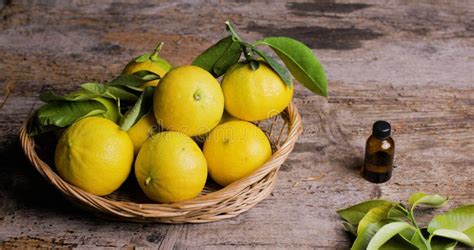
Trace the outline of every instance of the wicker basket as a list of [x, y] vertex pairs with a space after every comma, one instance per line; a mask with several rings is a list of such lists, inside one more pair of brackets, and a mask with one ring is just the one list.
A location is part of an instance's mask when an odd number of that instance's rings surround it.
[[215, 221], [233, 217], [249, 209], [268, 196], [275, 185], [278, 171], [292, 150], [302, 130], [301, 118], [295, 105], [291, 103], [287, 109], [278, 116], [268, 121], [258, 124], [266, 133], [272, 144], [274, 152], [270, 160], [250, 175], [223, 188], [209, 181], [201, 195], [191, 200], [169, 204], [156, 204], [145, 197], [132, 177], [118, 190], [109, 195], [101, 197], [89, 193], [64, 181], [46, 162], [49, 156], [51, 163], [52, 153], [46, 154], [42, 148], [52, 148], [49, 143], [46, 147], [36, 143], [34, 139], [28, 135], [27, 130], [28, 121], [21, 127], [20, 134], [21, 145], [27, 157], [36, 169], [52, 184], [74, 203], [102, 217], [125, 221], [175, 223], [199, 223]]

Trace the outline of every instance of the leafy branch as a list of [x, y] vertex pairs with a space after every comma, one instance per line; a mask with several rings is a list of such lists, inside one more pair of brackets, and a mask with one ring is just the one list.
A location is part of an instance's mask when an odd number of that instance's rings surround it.
[[[437, 208], [447, 204], [448, 198], [436, 194], [431, 195], [420, 192], [411, 195], [408, 201], [409, 209], [407, 209], [400, 203], [383, 200], [369, 200], [338, 211], [337, 212], [343, 220], [343, 225], [344, 229], [356, 237], [351, 249], [391, 249], [395, 248], [410, 249], [445, 249], [454, 248], [459, 242], [470, 247], [474, 247], [474, 204], [459, 207], [437, 216], [430, 222], [427, 228], [421, 226], [416, 222], [414, 212], [417, 207], [422, 206], [430, 208]], [[427, 239], [424, 235], [428, 235]]]
[[[146, 101], [142, 99], [150, 99], [150, 88], [144, 89], [140, 86], [149, 81], [160, 79], [160, 76], [150, 71], [139, 71], [132, 74], [122, 74], [106, 83], [84, 83], [80, 85], [80, 89], [63, 96], [60, 96], [50, 92], [43, 93], [40, 97], [41, 101], [46, 102], [35, 113], [33, 118], [29, 126], [29, 135], [34, 136], [69, 126], [78, 120], [86, 117], [99, 115], [117, 122], [120, 118], [121, 127], [127, 129], [137, 121], [143, 114], [143, 110], [134, 109], [134, 112], [129, 112], [122, 118], [120, 107], [127, 106], [134, 102], [139, 104]], [[118, 119], [112, 114], [118, 114]]]
[[[267, 63], [280, 77], [289, 88], [292, 84], [290, 74], [304, 86], [316, 94], [327, 97], [327, 82], [325, 73], [321, 64], [310, 48], [298, 41], [287, 37], [270, 37], [250, 43], [242, 39], [228, 20], [225, 24], [229, 36], [222, 39], [194, 59], [192, 65], [198, 66], [208, 71], [216, 77], [223, 75], [231, 66], [239, 62], [242, 54], [244, 58], [243, 63], [248, 63], [252, 70], [258, 70], [260, 59]], [[270, 55], [264, 51], [259, 49], [258, 46], [266, 46], [274, 51], [286, 67], [282, 65]]]

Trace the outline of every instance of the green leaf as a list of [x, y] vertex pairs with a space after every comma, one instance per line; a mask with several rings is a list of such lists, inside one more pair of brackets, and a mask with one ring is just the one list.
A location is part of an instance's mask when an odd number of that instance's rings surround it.
[[399, 214], [402, 214], [402, 218], [406, 216], [404, 215], [403, 215], [401, 211], [397, 212], [392, 211], [397, 210], [398, 206], [398, 204], [394, 203], [391, 204], [384, 204], [380, 206], [372, 208], [372, 209], [368, 211], [364, 217], [360, 220], [357, 231], [359, 233], [363, 231], [367, 225], [380, 221], [388, 219], [393, 219], [398, 220], [400, 219]]
[[85, 83], [80, 85], [80, 87], [84, 90], [99, 96], [116, 100], [119, 99], [111, 93], [110, 92], [107, 87], [106, 85], [98, 83]]
[[90, 91], [78, 90], [80, 91], [75, 91], [65, 96], [59, 96], [51, 92], [47, 92], [40, 95], [40, 100], [44, 102], [65, 101], [74, 101], [89, 100], [94, 98], [99, 97], [99, 95], [89, 92]]
[[415, 246], [419, 249], [427, 249], [427, 245], [425, 243], [426, 241], [423, 236], [420, 230], [412, 230], [412, 228], [408, 228], [399, 233], [400, 238], [401, 237]]
[[[459, 207], [451, 210], [443, 214], [435, 216], [428, 226], [428, 232], [433, 235], [437, 234], [436, 235], [460, 241], [469, 246], [474, 248], [474, 204]], [[462, 235], [460, 234], [455, 234], [451, 231], [456, 231], [465, 235], [467, 239]], [[464, 241], [458, 240], [462, 238]], [[447, 230], [440, 230], [445, 229]]]
[[215, 77], [219, 77], [225, 73], [229, 67], [237, 63], [240, 58], [242, 51], [241, 47], [239, 42], [233, 40], [231, 36], [227, 36], [219, 41], [215, 44], [202, 53], [197, 57], [193, 60], [192, 65], [200, 67], [214, 75]]
[[123, 117], [120, 126], [122, 130], [126, 131], [132, 127], [142, 116], [149, 112], [152, 107], [154, 91], [156, 87], [152, 86], [147, 86], [143, 91], [137, 101]]
[[367, 247], [367, 250], [376, 250], [380, 248], [381, 247], [393, 237], [398, 234], [404, 230], [409, 228], [413, 228], [414, 231], [416, 229], [406, 222], [393, 222], [388, 224], [387, 224], [380, 228], [370, 240], [370, 241]]
[[290, 87], [292, 83], [290, 75], [287, 69], [284, 67], [269, 55], [263, 51], [253, 48], [252, 50], [257, 54], [264, 59], [267, 63], [280, 77], [287, 86]]
[[454, 240], [442, 237], [433, 237], [430, 242], [431, 246], [431, 250], [454, 250], [458, 242]]
[[108, 92], [118, 99], [122, 101], [135, 101], [139, 98], [138, 97], [137, 91], [131, 90], [131, 89], [124, 86], [117, 86], [113, 85], [111, 86], [107, 86]]
[[422, 192], [416, 192], [418, 193], [413, 193], [410, 197], [408, 202], [411, 207], [412, 207], [412, 211], [417, 205], [423, 205], [429, 207], [440, 207], [444, 205], [448, 200], [448, 198], [436, 194], [432, 195], [429, 195]]
[[436, 229], [432, 234], [432, 235], [437, 236], [439, 236], [455, 240], [463, 243], [471, 247], [474, 247], [474, 241], [472, 241], [470, 237], [462, 232], [456, 231], [457, 230], [445, 229]]
[[89, 100], [87, 101], [58, 101], [45, 104], [38, 109], [35, 113], [35, 117], [29, 127], [29, 132], [32, 136], [47, 132], [70, 125], [81, 118], [103, 114], [108, 110], [101, 102], [93, 100]]
[[412, 250], [427, 249], [425, 248], [419, 248], [408, 241], [404, 238], [399, 235], [396, 235], [393, 237], [378, 249], [383, 250]]
[[391, 222], [390, 220], [384, 220], [386, 221], [381, 221], [374, 223], [368, 225], [362, 232], [358, 234], [351, 248], [353, 250], [366, 250], [367, 247], [371, 239], [381, 227]]
[[350, 223], [355, 225], [359, 223], [361, 219], [365, 216], [367, 212], [373, 208], [387, 204], [393, 204], [395, 203], [389, 201], [383, 200], [368, 200], [370, 201], [363, 202], [344, 209], [338, 210], [337, 212], [342, 218]]
[[229, 48], [226, 52], [226, 54], [221, 57], [216, 63], [213, 68], [213, 74], [216, 78], [224, 74], [230, 67], [238, 62], [242, 53], [241, 48], [239, 43], [233, 42]]
[[327, 82], [324, 70], [321, 64], [310, 48], [298, 41], [287, 37], [270, 37], [257, 41], [254, 45], [266, 45], [273, 49], [274, 51], [286, 65], [294, 77], [307, 88], [319, 95], [327, 97]]
[[145, 83], [149, 81], [161, 79], [159, 75], [150, 71], [144, 70], [140, 71], [138, 71], [131, 74], [122, 74], [117, 77], [108, 83], [110, 85], [116, 85], [134, 87], [139, 87], [143, 85]]
[[135, 62], [139, 63], [144, 62], [150, 59], [151, 53], [146, 53], [144, 54], [139, 56], [134, 59]]

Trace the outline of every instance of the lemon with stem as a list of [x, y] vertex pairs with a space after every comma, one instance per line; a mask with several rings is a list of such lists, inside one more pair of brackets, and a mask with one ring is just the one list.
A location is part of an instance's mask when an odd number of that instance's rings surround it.
[[86, 191], [96, 195], [107, 195], [119, 188], [122, 183], [126, 180], [131, 170], [133, 159], [133, 144], [126, 132], [122, 130], [117, 124], [107, 119], [99, 117], [87, 117], [76, 122], [65, 130], [58, 142], [55, 153], [55, 163], [58, 174], [66, 181]]
[[[156, 47], [152, 54], [146, 53], [136, 58], [126, 65], [122, 73], [131, 74], [140, 71], [146, 70], [154, 73], [158, 75], [163, 78], [166, 73], [172, 68], [171, 64], [166, 60], [160, 57], [159, 54], [164, 44], [162, 41]], [[160, 80], [153, 80], [143, 84], [142, 87], [151, 86], [156, 86]]]

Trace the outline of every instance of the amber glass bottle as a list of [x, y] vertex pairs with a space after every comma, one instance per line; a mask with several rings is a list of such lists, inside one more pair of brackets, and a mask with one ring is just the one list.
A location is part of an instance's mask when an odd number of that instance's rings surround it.
[[393, 166], [393, 161], [395, 145], [393, 139], [390, 137], [391, 133], [391, 127], [389, 123], [385, 121], [376, 121], [373, 125], [372, 135], [368, 139], [366, 144], [365, 159], [362, 171], [362, 176], [367, 180], [374, 183], [382, 183], [387, 181], [391, 178]]

